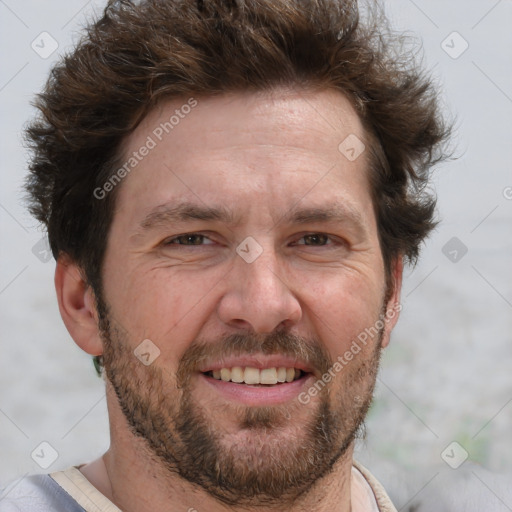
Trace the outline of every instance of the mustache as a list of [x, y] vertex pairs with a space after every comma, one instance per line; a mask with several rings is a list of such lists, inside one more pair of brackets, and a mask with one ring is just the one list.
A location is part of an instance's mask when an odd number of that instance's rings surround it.
[[177, 373], [177, 381], [178, 387], [184, 386], [192, 373], [197, 372], [200, 366], [206, 361], [213, 361], [232, 356], [248, 356], [257, 354], [289, 356], [306, 363], [322, 375], [332, 366], [333, 362], [327, 351], [320, 341], [313, 338], [309, 339], [295, 334], [279, 331], [269, 333], [236, 333], [211, 341], [203, 341], [199, 340], [191, 344], [179, 361]]

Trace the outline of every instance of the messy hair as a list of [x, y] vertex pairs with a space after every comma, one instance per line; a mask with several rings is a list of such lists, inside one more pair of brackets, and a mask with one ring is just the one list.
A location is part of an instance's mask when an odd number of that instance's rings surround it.
[[101, 288], [101, 268], [119, 186], [100, 201], [92, 192], [108, 180], [121, 159], [122, 143], [159, 101], [201, 95], [211, 96], [240, 91], [264, 91], [282, 87], [337, 90], [348, 98], [362, 121], [369, 144], [369, 178], [384, 263], [389, 277], [392, 262], [399, 256], [415, 262], [422, 241], [435, 225], [435, 199], [426, 187], [432, 167], [443, 157], [443, 144], [449, 131], [441, 115], [436, 87], [404, 40], [390, 30], [380, 8], [369, 0], [362, 15], [356, 0], [111, 0], [98, 20], [90, 24], [77, 47], [53, 68], [47, 84], [35, 103], [40, 115], [27, 128], [27, 138], [33, 153], [27, 185], [30, 212], [46, 226], [53, 257], [66, 254], [81, 268], [88, 284], [98, 293]]

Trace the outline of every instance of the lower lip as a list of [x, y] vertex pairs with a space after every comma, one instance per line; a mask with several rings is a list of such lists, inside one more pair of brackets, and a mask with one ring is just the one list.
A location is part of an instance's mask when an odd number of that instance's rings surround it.
[[301, 391], [307, 387], [309, 382], [315, 378], [312, 374], [307, 374], [296, 380], [290, 383], [283, 383], [270, 386], [256, 386], [223, 381], [215, 379], [204, 374], [200, 374], [200, 378], [206, 385], [210, 386], [218, 393], [228, 400], [233, 400], [245, 405], [256, 406], [276, 405], [288, 402], [298, 397]]

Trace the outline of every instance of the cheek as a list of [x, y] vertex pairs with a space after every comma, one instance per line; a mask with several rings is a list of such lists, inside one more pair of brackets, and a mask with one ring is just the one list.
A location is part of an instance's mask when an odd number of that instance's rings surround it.
[[378, 310], [382, 303], [383, 295], [383, 287], [381, 282], [377, 279], [346, 276], [342, 275], [338, 278], [332, 278], [326, 277], [325, 283], [316, 290], [311, 296], [322, 302], [325, 308], [331, 311], [336, 311], [346, 314], [363, 314], [369, 312], [371, 316], [374, 311]]
[[131, 333], [131, 339], [149, 339], [157, 345], [165, 359], [177, 359], [197, 336], [209, 313], [213, 308], [212, 299], [214, 295], [213, 290], [216, 282], [214, 274], [209, 276], [204, 274], [199, 277], [192, 273], [182, 274], [165, 269], [153, 270], [144, 273], [139, 270], [133, 273], [135, 279], [125, 279], [123, 294], [119, 296], [117, 302], [119, 315]]
[[[310, 310], [310, 317], [315, 327], [315, 331], [328, 350], [333, 359], [343, 355], [350, 347], [354, 340], [359, 339], [367, 342], [370, 347], [374, 346], [377, 340], [375, 333], [375, 326], [382, 311], [384, 290], [382, 282], [376, 277], [345, 275], [335, 279], [326, 278], [323, 282], [311, 288], [307, 298], [304, 302]], [[362, 345], [361, 354], [365, 351]]]

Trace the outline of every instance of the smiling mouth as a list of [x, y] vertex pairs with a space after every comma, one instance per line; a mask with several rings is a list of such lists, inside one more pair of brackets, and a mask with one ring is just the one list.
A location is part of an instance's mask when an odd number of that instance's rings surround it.
[[223, 368], [219, 370], [208, 371], [203, 373], [205, 375], [216, 380], [235, 383], [249, 385], [273, 386], [292, 382], [298, 380], [307, 375], [304, 371], [296, 368], [276, 367], [260, 369], [246, 366], [248, 367], [241, 367]]

